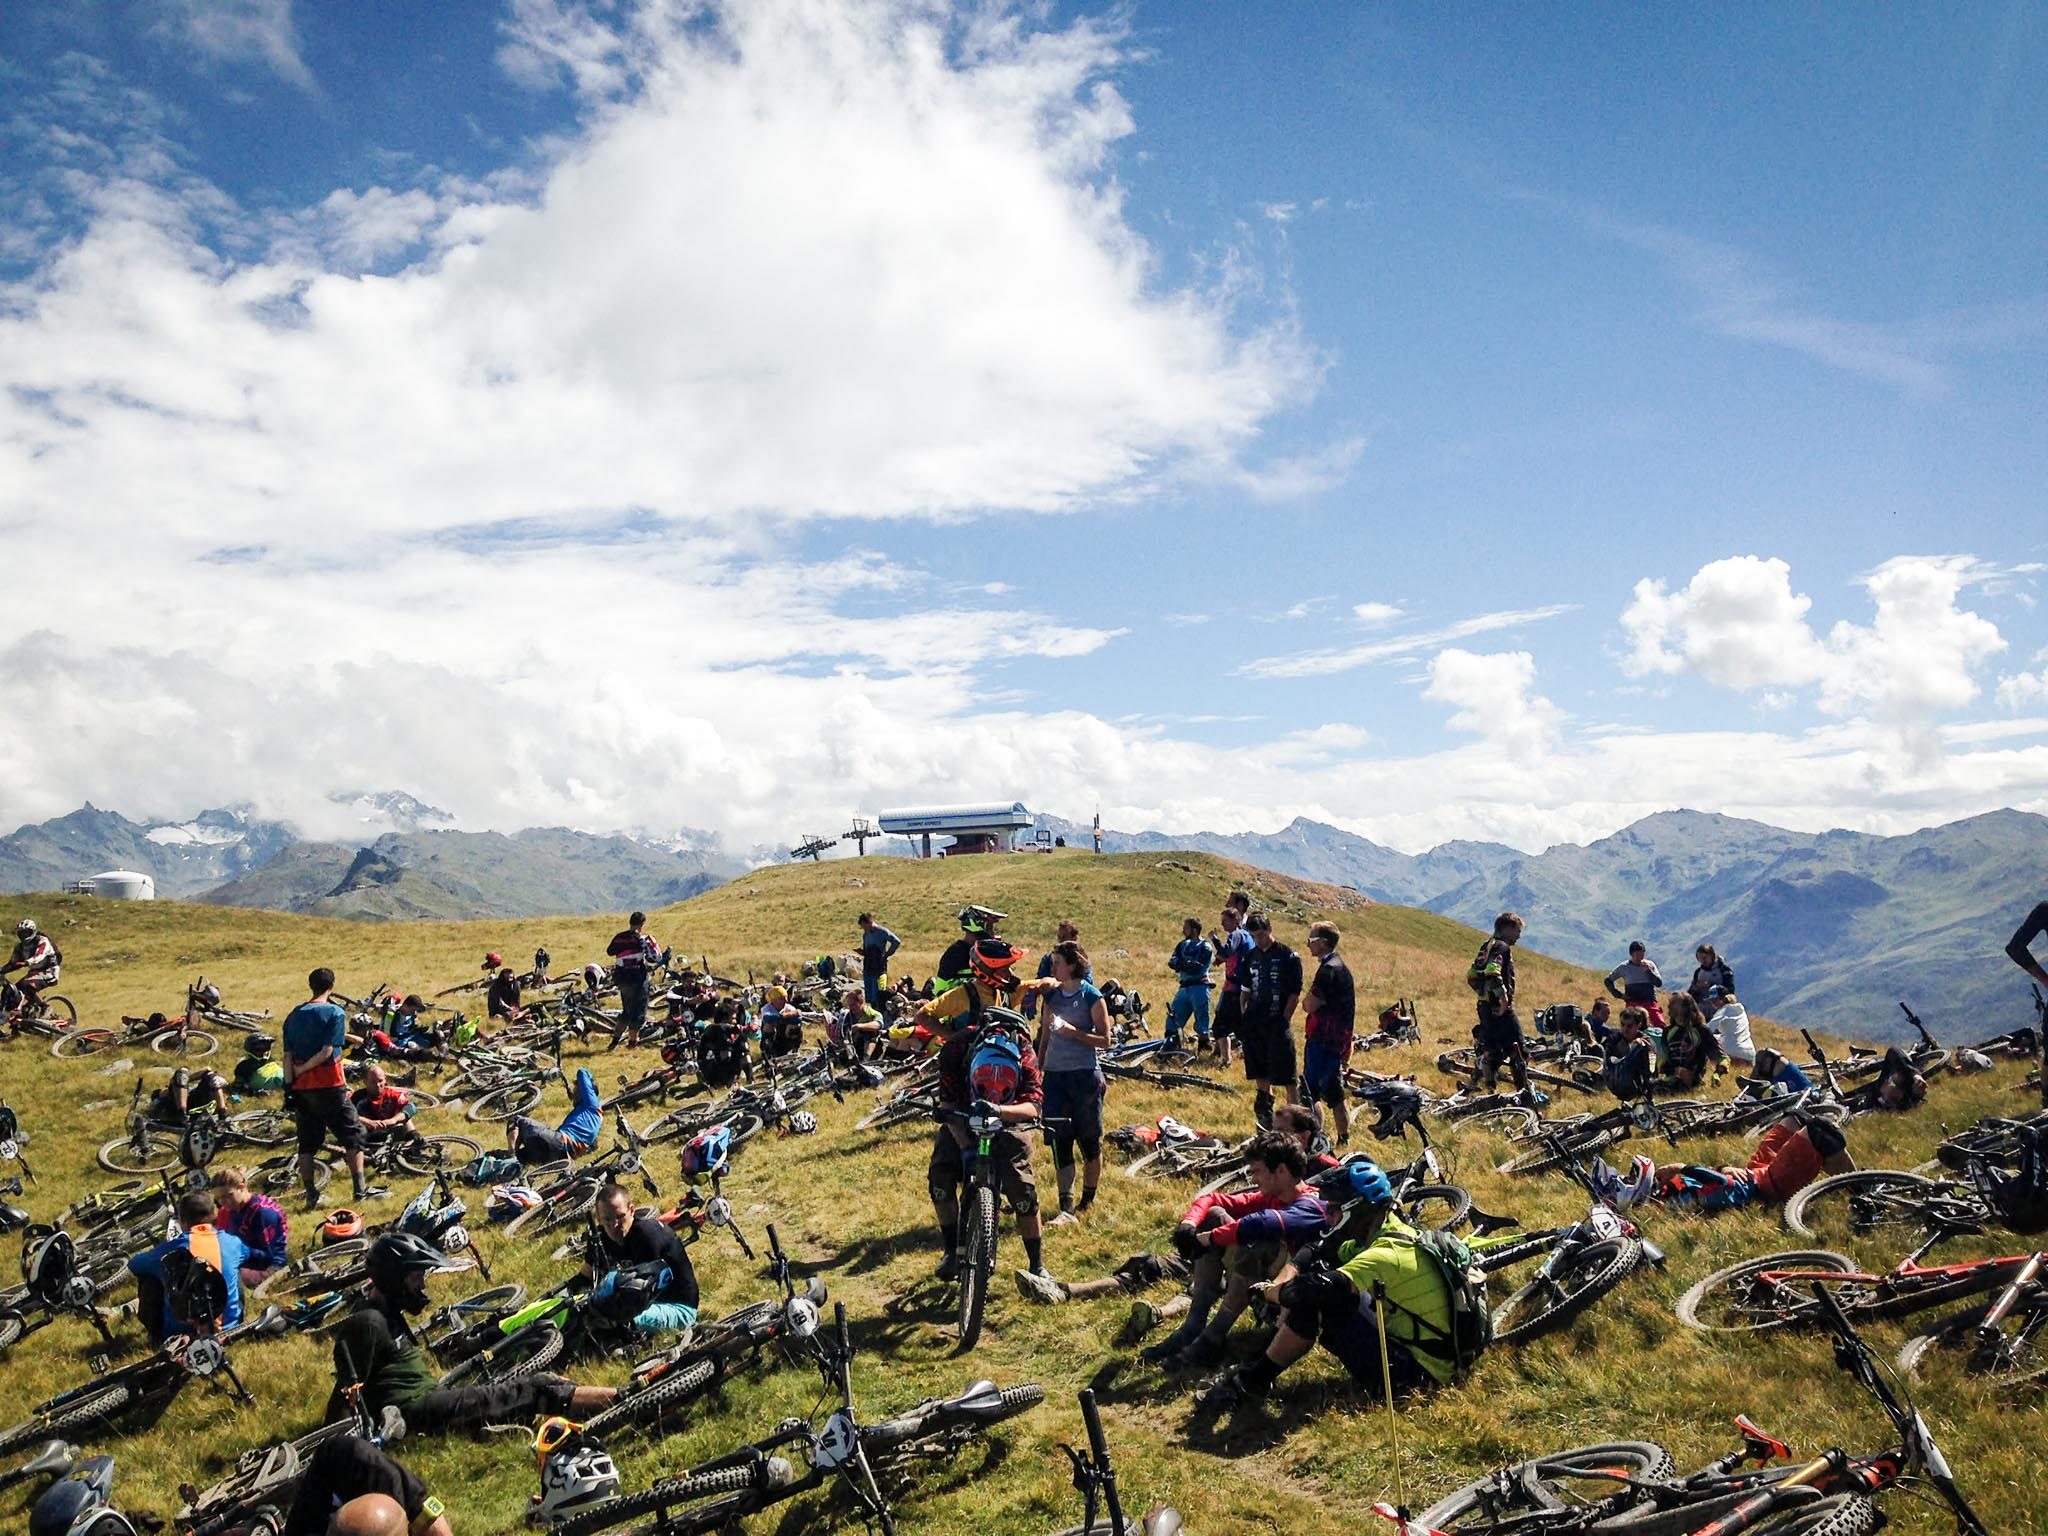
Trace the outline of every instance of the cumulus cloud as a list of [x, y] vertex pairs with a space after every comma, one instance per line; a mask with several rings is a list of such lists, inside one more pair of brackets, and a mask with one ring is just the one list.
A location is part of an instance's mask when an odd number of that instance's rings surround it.
[[1501, 743], [1511, 756], [1532, 754], [1554, 737], [1562, 714], [1550, 701], [1533, 693], [1536, 672], [1535, 658], [1527, 651], [1481, 654], [1450, 646], [1431, 657], [1424, 697], [1454, 707], [1449, 726]]
[[1790, 566], [1782, 559], [1741, 556], [1710, 563], [1676, 593], [1659, 580], [1641, 580], [1621, 621], [1630, 647], [1623, 664], [1632, 675], [1690, 672], [1716, 686], [1740, 691], [1812, 689], [1820, 709], [1837, 716], [1868, 714], [1901, 727], [1923, 728], [1935, 714], [1965, 706], [1982, 692], [1974, 671], [2007, 644], [1990, 621], [1957, 605], [1964, 588], [1991, 570], [1970, 556], [1897, 556], [1861, 579], [1876, 612], [1869, 626], [1840, 621], [1823, 636], [1807, 622], [1812, 599], [1792, 589]]
[[1352, 610], [1354, 619], [1365, 627], [1378, 627], [1392, 622], [1402, 616], [1402, 609], [1396, 605], [1374, 601], [1357, 603]]

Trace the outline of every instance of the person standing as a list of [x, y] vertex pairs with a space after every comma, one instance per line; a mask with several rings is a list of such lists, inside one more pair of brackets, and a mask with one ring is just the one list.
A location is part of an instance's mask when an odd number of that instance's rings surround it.
[[1319, 965], [1308, 993], [1301, 1080], [1305, 1101], [1329, 1105], [1333, 1115], [1338, 1147], [1348, 1144], [1350, 1123], [1343, 1071], [1352, 1049], [1355, 1018], [1355, 981], [1344, 958], [1338, 951], [1341, 936], [1333, 924], [1319, 921], [1308, 929], [1308, 947]]
[[[1097, 1052], [1112, 1045], [1110, 1027], [1104, 995], [1088, 979], [1089, 959], [1077, 940], [1060, 941], [1050, 953], [1052, 987], [1040, 995], [1042, 1009], [1035, 1047], [1040, 1061], [1044, 1118], [1060, 1123], [1051, 1134], [1060, 1208], [1054, 1222], [1068, 1225], [1092, 1207], [1101, 1173], [1103, 1079], [1097, 1063]], [[1082, 1189], [1078, 1207], [1074, 1198], [1076, 1147], [1082, 1163]]]
[[1718, 955], [1713, 944], [1702, 943], [1695, 949], [1696, 967], [1687, 990], [1711, 1016], [1713, 1010], [1710, 1003], [1720, 996], [1735, 993], [1735, 981], [1731, 967]]
[[893, 932], [876, 922], [871, 913], [863, 912], [858, 917], [862, 971], [862, 987], [865, 1001], [869, 1007], [878, 1007], [882, 990], [886, 983], [889, 959], [901, 948], [901, 941]]
[[[1078, 944], [1080, 937], [1078, 927], [1070, 921], [1062, 919], [1056, 922], [1054, 944], [1070, 943]], [[1036, 978], [1041, 981], [1048, 981], [1052, 978], [1053, 949], [1049, 948], [1041, 957], [1036, 970]], [[1021, 1010], [1027, 1019], [1036, 1019], [1039, 993], [1026, 991], [1021, 1000]], [[1092, 969], [1086, 979], [1092, 982]]]
[[661, 959], [659, 948], [645, 930], [647, 918], [644, 912], [635, 911], [630, 914], [627, 927], [614, 936], [607, 948], [607, 957], [613, 961], [613, 978], [620, 995], [620, 1018], [612, 1037], [613, 1049], [622, 1043], [638, 1047], [646, 1020], [650, 973]]
[[1255, 1120], [1260, 1130], [1271, 1130], [1275, 1085], [1279, 1084], [1288, 1103], [1295, 1102], [1296, 1048], [1291, 1024], [1303, 991], [1303, 967], [1296, 953], [1273, 937], [1270, 920], [1263, 912], [1252, 912], [1245, 921], [1253, 946], [1241, 964], [1239, 978], [1242, 990], [1240, 1031], [1245, 1075], [1255, 1086]]
[[1497, 915], [1491, 937], [1482, 944], [1467, 980], [1478, 995], [1474, 1035], [1481, 1080], [1487, 1091], [1495, 1091], [1500, 1064], [1509, 1065], [1515, 1087], [1526, 1102], [1533, 1102], [1523, 1028], [1514, 1004], [1516, 986], [1513, 951], [1526, 927], [1519, 915], [1509, 910]]
[[1658, 998], [1664, 983], [1659, 969], [1647, 956], [1646, 947], [1642, 941], [1633, 941], [1628, 947], [1628, 960], [1608, 973], [1604, 983], [1609, 996], [1630, 1005], [1643, 1007], [1650, 1016], [1653, 1027], [1661, 1028], [1664, 1021]]
[[1218, 1066], [1228, 1067], [1233, 1061], [1232, 1043], [1237, 1034], [1242, 1012], [1241, 972], [1244, 960], [1254, 948], [1253, 940], [1243, 926], [1244, 909], [1237, 905], [1238, 893], [1233, 893], [1221, 912], [1222, 931], [1210, 931], [1209, 939], [1224, 972], [1222, 987], [1217, 1000], [1213, 1032]]
[[318, 1209], [321, 1203], [316, 1177], [316, 1157], [330, 1133], [334, 1138], [350, 1173], [356, 1203], [386, 1197], [388, 1190], [368, 1186], [365, 1181], [362, 1128], [345, 1084], [342, 1058], [347, 1044], [347, 1015], [330, 997], [336, 981], [333, 970], [321, 966], [308, 974], [310, 998], [293, 1009], [283, 1023], [287, 1096], [296, 1121], [299, 1168], [306, 1210]]
[[[2048, 970], [2032, 957], [2030, 947], [2033, 941], [2048, 931], [2048, 900], [2034, 906], [2024, 923], [2015, 932], [2005, 948], [2005, 953], [2041, 986], [2048, 987]], [[2044, 1032], [2040, 1091], [2043, 1107], [2048, 1109], [2048, 1032]]]
[[1202, 937], [1200, 921], [1192, 916], [1183, 920], [1183, 936], [1170, 957], [1169, 968], [1178, 978], [1178, 988], [1168, 1007], [1165, 1027], [1168, 1044], [1178, 1049], [1186, 1025], [1191, 1019], [1194, 1023], [1198, 1049], [1206, 1051], [1211, 1045], [1209, 972], [1214, 956], [1213, 947]]

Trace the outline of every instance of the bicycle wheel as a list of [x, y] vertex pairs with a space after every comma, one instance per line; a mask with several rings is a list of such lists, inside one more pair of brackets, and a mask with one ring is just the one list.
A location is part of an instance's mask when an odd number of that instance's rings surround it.
[[520, 1081], [504, 1084], [486, 1091], [470, 1102], [466, 1110], [467, 1118], [474, 1121], [507, 1120], [526, 1113], [542, 1101], [545, 1091], [544, 1083]]
[[1411, 1225], [1451, 1232], [1464, 1223], [1472, 1208], [1472, 1196], [1461, 1187], [1446, 1185], [1416, 1186], [1400, 1199], [1402, 1215]]
[[1503, 1174], [1530, 1174], [1564, 1168], [1574, 1158], [1584, 1160], [1623, 1140], [1625, 1133], [1620, 1127], [1606, 1127], [1580, 1133], [1563, 1141], [1561, 1151], [1542, 1144], [1515, 1155], [1498, 1165], [1497, 1171]]
[[240, 1112], [229, 1117], [227, 1125], [235, 1135], [257, 1145], [276, 1147], [292, 1145], [296, 1139], [296, 1121], [290, 1113], [280, 1109], [259, 1109]]
[[1255, 1186], [1248, 1166], [1239, 1165], [1210, 1180], [1197, 1191], [1197, 1197], [1213, 1194], [1250, 1192]]
[[594, 1206], [598, 1184], [583, 1179], [555, 1197], [520, 1212], [504, 1229], [507, 1237], [540, 1235], [566, 1225], [583, 1217]]
[[[725, 1522], [709, 1525], [698, 1522], [679, 1506], [716, 1497], [743, 1494], [753, 1489], [756, 1472], [751, 1465], [721, 1468], [660, 1480], [647, 1491], [606, 1500], [592, 1506], [551, 1529], [551, 1536], [591, 1536], [610, 1531], [639, 1516], [667, 1510], [676, 1522], [675, 1529], [692, 1532], [717, 1528]], [[771, 1458], [766, 1474], [770, 1487], [793, 1480], [794, 1472], [780, 1457]], [[734, 1520], [750, 1510], [735, 1508], [729, 1513]]]
[[173, 1133], [152, 1129], [115, 1138], [103, 1144], [96, 1155], [99, 1165], [112, 1172], [139, 1174], [157, 1173], [173, 1167], [179, 1160], [180, 1139]]
[[41, 1030], [67, 1032], [76, 1028], [78, 1015], [76, 1006], [68, 997], [56, 994], [47, 994], [42, 997], [43, 1008], [35, 1023]]
[[1640, 1264], [1643, 1250], [1639, 1239], [1621, 1238], [1589, 1244], [1549, 1275], [1537, 1278], [1510, 1294], [1493, 1312], [1493, 1339], [1494, 1343], [1525, 1341], [1565, 1324], [1615, 1287]]
[[219, 1050], [218, 1040], [214, 1035], [201, 1031], [190, 1030], [182, 1032], [165, 1031], [152, 1038], [150, 1045], [153, 1052], [190, 1059], [199, 1059], [211, 1056]]
[[1536, 1133], [1544, 1124], [1537, 1109], [1526, 1106], [1506, 1104], [1487, 1108], [1459, 1117], [1459, 1124], [1464, 1127], [1471, 1127], [1507, 1138], [1513, 1138]]
[[748, 1112], [733, 1116], [727, 1123], [731, 1147], [736, 1150], [760, 1134], [765, 1128], [765, 1122], [760, 1115]]
[[73, 1431], [90, 1427], [105, 1421], [124, 1410], [131, 1400], [131, 1388], [123, 1383], [81, 1398], [61, 1409], [0, 1431], [0, 1455], [27, 1445], [48, 1439], [62, 1439]]
[[993, 1273], [996, 1243], [997, 1202], [994, 1188], [983, 1186], [970, 1190], [968, 1199], [961, 1209], [959, 1292], [957, 1314], [958, 1345], [962, 1351], [973, 1348], [982, 1330], [989, 1279]]
[[1783, 1222], [1796, 1233], [1825, 1241], [1842, 1242], [1851, 1237], [1882, 1237], [1885, 1228], [1918, 1229], [1927, 1225], [1925, 1198], [1937, 1191], [1936, 1181], [1909, 1173], [1867, 1169], [1821, 1179], [1795, 1192], [1783, 1207]]
[[706, 1358], [691, 1362], [669, 1372], [643, 1391], [635, 1393], [628, 1389], [608, 1407], [590, 1418], [583, 1426], [585, 1434], [612, 1437], [633, 1430], [652, 1427], [663, 1415], [699, 1396], [719, 1375], [718, 1361]]
[[[297, 1154], [286, 1154], [264, 1160], [250, 1170], [251, 1186], [256, 1192], [268, 1194], [274, 1197], [290, 1195], [301, 1187]], [[315, 1194], [325, 1190], [332, 1178], [334, 1170], [332, 1165], [316, 1157], [313, 1162]]]
[[2048, 1290], [2037, 1285], [2006, 1320], [1998, 1338], [1987, 1346], [1976, 1332], [1997, 1298], [1940, 1321], [1908, 1339], [1895, 1358], [1898, 1369], [1916, 1379], [1944, 1365], [1988, 1381], [2003, 1390], [2048, 1385]]
[[1666, 1448], [1651, 1442], [1609, 1442], [1578, 1447], [1505, 1468], [1458, 1489], [1425, 1510], [1413, 1523], [1452, 1536], [1488, 1530], [1515, 1517], [1547, 1512], [1563, 1514], [1603, 1506], [1620, 1513], [1641, 1500], [1619, 1480], [1655, 1481], [1672, 1476], [1676, 1464]]
[[[1858, 1266], [1844, 1254], [1820, 1249], [1773, 1253], [1716, 1271], [1695, 1284], [1676, 1304], [1677, 1318], [1687, 1326], [1703, 1332], [1759, 1333], [1808, 1324], [1820, 1316], [1820, 1304], [1812, 1293], [1815, 1272], [1849, 1275], [1858, 1273]], [[1862, 1299], [1837, 1288], [1836, 1298], [1854, 1318]], [[1766, 1278], [1769, 1272], [1798, 1271], [1808, 1277], [1795, 1282]]]
[[492, 1316], [508, 1314], [525, 1304], [528, 1294], [525, 1286], [515, 1283], [491, 1288], [436, 1309], [420, 1332], [421, 1341], [431, 1351], [437, 1352], [446, 1344]]
[[482, 1155], [482, 1145], [471, 1138], [449, 1134], [437, 1134], [407, 1140], [394, 1148], [393, 1157], [399, 1167], [413, 1174], [424, 1176], [467, 1165]]
[[1750, 1536], [1865, 1536], [1882, 1528], [1884, 1522], [1875, 1503], [1859, 1495], [1837, 1493], [1767, 1519], [1751, 1528]]
[[0, 1353], [3, 1353], [24, 1337], [27, 1331], [26, 1319], [15, 1311], [0, 1312]]
[[50, 1054], [61, 1059], [81, 1058], [117, 1047], [121, 1042], [121, 1036], [114, 1030], [103, 1028], [65, 1030], [54, 1040], [50, 1048]]
[[504, 1342], [456, 1365], [439, 1379], [438, 1388], [445, 1389], [503, 1383], [535, 1374], [554, 1362], [563, 1352], [565, 1341], [560, 1330], [551, 1323], [525, 1328]]

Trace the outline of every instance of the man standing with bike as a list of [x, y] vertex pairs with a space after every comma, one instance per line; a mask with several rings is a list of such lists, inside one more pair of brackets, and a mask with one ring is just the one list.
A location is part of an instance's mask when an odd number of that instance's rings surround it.
[[607, 957], [613, 961], [613, 979], [620, 996], [620, 1019], [611, 1039], [614, 1049], [622, 1043], [636, 1048], [640, 1043], [646, 1020], [650, 974], [661, 958], [660, 948], [645, 931], [646, 917], [645, 912], [635, 911], [630, 914], [627, 927], [614, 936], [607, 948]]
[[315, 1162], [328, 1134], [334, 1135], [352, 1179], [355, 1203], [386, 1197], [388, 1191], [365, 1184], [363, 1131], [344, 1081], [343, 1057], [348, 1041], [346, 1012], [330, 999], [336, 980], [333, 970], [321, 966], [308, 975], [311, 998], [293, 1009], [283, 1023], [287, 1100], [295, 1115], [300, 1174], [306, 1210], [318, 1209], [321, 1203]]
[[886, 980], [889, 959], [902, 947], [899, 937], [875, 920], [871, 913], [863, 912], [858, 917], [864, 1001], [871, 1007], [879, 1007], [882, 986]]
[[1254, 1120], [1261, 1130], [1271, 1129], [1276, 1083], [1289, 1103], [1294, 1103], [1297, 1065], [1292, 1021], [1301, 999], [1304, 971], [1296, 953], [1273, 937], [1270, 919], [1262, 912], [1252, 912], [1245, 922], [1254, 947], [1241, 963], [1239, 977], [1243, 997], [1240, 1029], [1245, 1075], [1255, 1086]]
[[[983, 1043], [985, 1007], [1012, 999], [1024, 986], [1012, 968], [1025, 953], [999, 938], [985, 937], [975, 942], [970, 959], [970, 979], [919, 1010], [918, 1019], [948, 1019], [953, 1027], [937, 1058], [937, 1111], [943, 1117], [972, 1111], [1014, 1126], [1038, 1121], [1044, 1092], [1037, 1059], [1028, 1038], [1016, 1038], [1011, 1082], [999, 1102], [983, 1096], [994, 1089], [990, 1072], [975, 1072], [977, 1047]], [[928, 1171], [928, 1186], [945, 1250], [935, 1275], [947, 1283], [960, 1276], [960, 1194], [964, 1155], [970, 1144], [966, 1129], [948, 1117], [937, 1132]], [[1030, 1146], [1018, 1135], [1006, 1130], [995, 1138], [999, 1191], [1015, 1213], [1030, 1272], [1043, 1275], [1042, 1225]]]

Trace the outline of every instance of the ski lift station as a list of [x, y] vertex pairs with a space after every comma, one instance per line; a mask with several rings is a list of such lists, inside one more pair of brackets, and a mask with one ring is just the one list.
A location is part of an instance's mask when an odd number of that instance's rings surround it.
[[1022, 802], [1001, 803], [906, 808], [884, 811], [876, 820], [882, 833], [910, 838], [917, 857], [933, 857], [933, 837], [950, 838], [950, 844], [937, 852], [942, 856], [1011, 851], [1017, 833], [1033, 827], [1033, 817]]
[[147, 874], [123, 870], [115, 870], [94, 875], [87, 884], [91, 894], [102, 898], [128, 900], [154, 900], [155, 892], [153, 877]]

